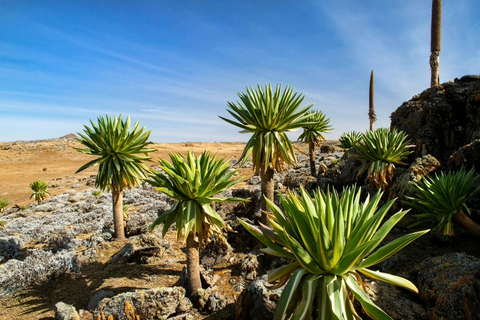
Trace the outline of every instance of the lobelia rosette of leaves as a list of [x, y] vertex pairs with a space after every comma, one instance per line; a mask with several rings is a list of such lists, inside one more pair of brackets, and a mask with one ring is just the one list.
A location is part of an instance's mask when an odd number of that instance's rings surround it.
[[302, 134], [299, 136], [298, 141], [301, 141], [305, 143], [311, 143], [315, 145], [320, 145], [325, 139], [322, 133], [328, 133], [333, 129], [330, 125], [330, 119], [326, 117], [325, 113], [319, 110], [315, 110], [313, 111], [307, 111], [306, 113], [308, 116], [307, 121], [310, 123], [302, 126], [303, 130]]
[[120, 192], [126, 188], [130, 188], [139, 184], [142, 179], [147, 177], [147, 173], [151, 170], [142, 162], [152, 160], [147, 154], [156, 150], [152, 148], [147, 148], [149, 141], [150, 131], [146, 131], [146, 128], [140, 128], [140, 122], [137, 120], [130, 131], [131, 120], [129, 116], [124, 122], [121, 115], [113, 118], [106, 116], [99, 116], [97, 125], [91, 119], [90, 121], [92, 128], [84, 126], [84, 134], [78, 133], [81, 138], [77, 140], [87, 148], [73, 148], [82, 153], [99, 157], [80, 167], [76, 172], [80, 172], [92, 166], [99, 166], [95, 185], [102, 190], [110, 190]]
[[236, 103], [227, 102], [231, 110], [227, 110], [236, 120], [232, 120], [219, 116], [225, 121], [242, 129], [241, 133], [253, 133], [243, 151], [239, 162], [245, 162], [251, 153], [254, 168], [269, 167], [278, 172], [282, 172], [284, 168], [296, 162], [296, 157], [293, 145], [285, 132], [294, 131], [309, 123], [306, 119], [310, 116], [305, 112], [313, 106], [311, 105], [300, 108], [305, 96], [294, 92], [292, 87], [287, 86], [283, 92], [279, 84], [273, 92], [270, 84], [262, 88], [259, 84], [257, 89], [247, 87], [247, 93], [237, 93], [241, 101]]
[[284, 211], [268, 200], [272, 213], [269, 217], [270, 227], [265, 225], [255, 226], [239, 220], [244, 227], [266, 246], [262, 251], [272, 255], [291, 259], [292, 263], [268, 272], [268, 281], [274, 284], [273, 289], [286, 284], [275, 311], [274, 319], [319, 319], [323, 320], [340, 319], [360, 319], [354, 307], [354, 300], [358, 301], [369, 316], [374, 319], [391, 319], [388, 315], [374, 304], [364, 291], [361, 274], [374, 279], [384, 281], [418, 293], [416, 286], [406, 279], [393, 275], [368, 269], [393, 255], [429, 230], [419, 231], [400, 237], [377, 249], [388, 233], [408, 211], [399, 211], [382, 224], [383, 218], [396, 199], [392, 200], [377, 209], [382, 194], [379, 190], [371, 199], [368, 195], [364, 202], [360, 201], [361, 190], [354, 187], [344, 189], [342, 198], [335, 192], [315, 190], [313, 200], [302, 187], [299, 195], [291, 191], [286, 197], [280, 196]]
[[215, 202], [244, 202], [248, 200], [241, 198], [216, 197], [217, 194], [237, 183], [242, 178], [231, 179], [236, 171], [231, 169], [228, 162], [222, 159], [217, 159], [216, 155], [211, 159], [210, 152], [205, 151], [197, 158], [192, 151], [189, 151], [186, 159], [179, 153], [170, 154], [171, 163], [163, 159], [159, 160], [160, 167], [166, 174], [155, 171], [147, 181], [158, 190], [177, 200], [171, 208], [160, 216], [152, 225], [151, 231], [164, 222], [163, 233], [164, 236], [172, 224], [176, 222], [177, 236], [177, 242], [184, 233], [186, 238], [192, 232], [196, 233], [202, 247], [207, 244], [214, 231], [221, 237], [221, 229], [232, 230], [210, 205]]
[[355, 150], [357, 151], [356, 158], [368, 161], [358, 173], [357, 178], [368, 170], [366, 182], [378, 187], [384, 189], [388, 186], [392, 179], [394, 174], [395, 164], [404, 164], [403, 161], [411, 152], [408, 148], [412, 147], [407, 139], [407, 135], [402, 131], [397, 131], [395, 128], [391, 130], [385, 128], [381, 128], [374, 131], [368, 131], [362, 134], [362, 139], [355, 144]]
[[347, 132], [342, 134], [339, 139], [340, 144], [339, 145], [339, 146], [347, 151], [354, 147], [356, 143], [360, 141], [362, 138], [362, 133], [357, 131], [350, 131], [352, 132]]
[[432, 177], [425, 177], [414, 185], [414, 191], [417, 196], [407, 197], [405, 204], [425, 212], [414, 216], [418, 218], [429, 220], [438, 221], [436, 228], [442, 228], [444, 235], [454, 236], [453, 218], [457, 215], [461, 215], [466, 213], [471, 214], [469, 209], [466, 203], [480, 192], [480, 185], [478, 185], [480, 179], [480, 175], [475, 175], [475, 171], [473, 168], [467, 172], [463, 166], [459, 171], [455, 172], [451, 171], [447, 173], [443, 172]]

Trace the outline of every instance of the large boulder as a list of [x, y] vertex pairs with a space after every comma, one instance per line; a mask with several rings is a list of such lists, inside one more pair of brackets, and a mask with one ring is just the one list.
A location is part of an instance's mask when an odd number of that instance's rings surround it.
[[480, 137], [480, 75], [470, 75], [430, 88], [415, 96], [409, 101], [403, 103], [391, 116], [391, 127], [405, 131], [416, 145], [416, 157], [429, 153], [445, 164], [454, 151]]
[[429, 258], [422, 263], [419, 273], [418, 272], [419, 293], [422, 299], [427, 305], [429, 309], [429, 319], [447, 320], [462, 319], [469, 319], [471, 320], [480, 319], [480, 259], [468, 255], [464, 253], [451, 253], [439, 257]]

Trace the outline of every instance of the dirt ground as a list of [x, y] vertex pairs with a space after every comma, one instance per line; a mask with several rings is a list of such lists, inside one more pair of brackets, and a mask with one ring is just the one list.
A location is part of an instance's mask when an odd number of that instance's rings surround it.
[[[175, 241], [173, 232], [168, 232], [165, 238], [174, 245], [176, 254], [168, 257], [175, 262], [165, 265], [162, 261], [152, 264], [140, 265], [133, 263], [119, 263], [111, 259], [122, 248], [123, 243], [113, 242], [103, 243], [97, 248], [98, 254], [97, 260], [83, 267], [80, 275], [67, 275], [57, 280], [32, 286], [10, 297], [0, 297], [0, 320], [41, 320], [54, 319], [54, 307], [57, 302], [62, 301], [74, 305], [78, 309], [85, 308], [89, 300], [95, 292], [101, 289], [110, 289], [116, 294], [123, 292], [156, 287], [178, 285], [179, 277], [185, 264], [184, 243]], [[45, 180], [51, 185], [50, 196], [58, 195], [73, 189], [77, 191], [95, 187], [86, 185], [85, 181], [96, 174], [97, 168], [90, 168], [78, 174], [74, 172], [87, 162], [92, 160], [92, 157], [78, 152], [73, 148], [82, 146], [71, 138], [32, 142], [0, 142], [0, 198], [8, 198], [11, 207], [15, 205], [23, 206], [34, 202], [30, 199], [31, 191], [28, 184], [38, 179]], [[168, 158], [168, 154], [174, 152], [185, 154], [192, 149], [197, 155], [207, 149], [229, 160], [239, 158], [245, 145], [244, 143], [192, 143], [160, 143], [153, 146], [157, 151], [150, 154], [153, 160], [150, 166], [156, 166], [158, 158]], [[225, 279], [233, 278], [242, 281], [239, 272], [239, 261], [231, 265], [217, 266], [213, 269]], [[196, 319], [223, 319], [225, 313], [233, 314], [234, 303], [215, 315], [195, 315]], [[240, 168], [239, 172], [243, 180], [236, 186], [240, 186], [253, 176], [254, 172], [251, 168]], [[234, 292], [229, 282], [220, 285], [224, 295], [233, 299], [239, 294]], [[298, 145], [300, 151], [307, 152], [308, 148], [304, 145]]]

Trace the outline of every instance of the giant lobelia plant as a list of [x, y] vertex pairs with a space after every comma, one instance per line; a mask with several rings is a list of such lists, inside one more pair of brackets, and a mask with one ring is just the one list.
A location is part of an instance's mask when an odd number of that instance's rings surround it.
[[414, 284], [404, 278], [369, 269], [393, 255], [429, 230], [420, 231], [402, 236], [377, 249], [380, 244], [395, 225], [408, 211], [399, 211], [382, 224], [384, 218], [395, 200], [391, 200], [380, 208], [377, 208], [383, 192], [378, 192], [370, 199], [369, 195], [364, 202], [360, 202], [361, 190], [354, 187], [345, 188], [341, 198], [336, 191], [315, 190], [313, 200], [304, 189], [300, 188], [300, 195], [291, 191], [286, 197], [280, 196], [284, 211], [270, 201], [267, 202], [273, 212], [268, 216], [271, 227], [265, 225], [255, 226], [239, 220], [244, 227], [267, 247], [261, 250], [269, 254], [290, 259], [289, 264], [268, 272], [268, 281], [274, 284], [274, 289], [286, 284], [278, 303], [273, 319], [298, 319], [345, 320], [361, 319], [353, 306], [356, 299], [372, 319], [391, 319], [388, 315], [374, 304], [364, 291], [362, 275], [396, 285], [418, 293]]
[[[236, 120], [232, 120], [221, 117], [220, 118], [242, 129], [241, 133], [252, 133], [252, 136], [247, 143], [240, 158], [240, 162], [245, 162], [251, 154], [254, 169], [260, 169], [262, 194], [261, 205], [263, 212], [269, 209], [264, 199], [274, 200], [274, 172], [282, 172], [286, 168], [297, 161], [293, 144], [285, 133], [296, 130], [309, 123], [307, 120], [309, 116], [306, 112], [312, 105], [300, 108], [304, 98], [303, 94], [294, 93], [293, 88], [288, 85], [283, 92], [279, 84], [274, 92], [270, 84], [262, 88], [259, 84], [257, 89], [247, 87], [247, 93], [237, 93], [240, 99], [237, 103], [227, 102], [231, 110], [227, 110]], [[266, 222], [266, 216], [262, 213], [262, 221]]]
[[95, 184], [98, 189], [112, 191], [113, 212], [115, 237], [118, 240], [125, 240], [123, 213], [123, 190], [138, 185], [142, 179], [147, 177], [147, 173], [151, 170], [142, 162], [152, 160], [147, 154], [156, 150], [148, 147], [149, 141], [150, 131], [145, 131], [145, 127], [140, 129], [140, 122], [136, 122], [131, 130], [130, 126], [131, 122], [129, 116], [124, 123], [121, 116], [112, 118], [108, 116], [105, 117], [99, 116], [97, 125], [91, 121], [92, 128], [85, 126], [84, 134], [79, 133], [81, 139], [77, 140], [87, 148], [75, 148], [77, 151], [97, 157], [97, 158], [87, 163], [77, 170], [76, 173], [80, 172], [92, 166], [99, 166]]
[[303, 125], [303, 133], [299, 136], [298, 140], [308, 144], [309, 148], [309, 155], [310, 161], [311, 175], [315, 177], [316, 176], [315, 157], [315, 145], [319, 146], [326, 138], [322, 135], [329, 132], [333, 129], [329, 124], [330, 121], [322, 111], [318, 110], [314, 111], [307, 111], [309, 124]]
[[403, 161], [411, 152], [408, 148], [412, 147], [407, 139], [407, 135], [402, 131], [397, 131], [395, 128], [391, 130], [385, 128], [381, 128], [374, 131], [367, 131], [362, 135], [362, 139], [355, 144], [355, 149], [357, 152], [355, 156], [359, 159], [366, 160], [366, 163], [358, 173], [357, 178], [367, 171], [367, 175], [366, 182], [378, 188], [385, 189], [392, 181], [394, 174], [395, 164], [404, 164]]
[[459, 225], [477, 237], [480, 237], [480, 226], [467, 216], [470, 212], [467, 202], [480, 193], [480, 175], [475, 175], [474, 168], [467, 172], [463, 166], [459, 171], [437, 174], [433, 177], [425, 177], [414, 185], [415, 196], [407, 197], [405, 204], [424, 212], [415, 216], [418, 218], [437, 222], [436, 228], [443, 229], [443, 234], [453, 236], [454, 232], [453, 221], [457, 222]]
[[197, 158], [192, 151], [188, 151], [187, 159], [180, 154], [170, 154], [171, 163], [163, 159], [159, 159], [160, 167], [165, 173], [155, 171], [147, 181], [159, 191], [164, 193], [177, 201], [173, 204], [171, 208], [158, 217], [152, 226], [152, 230], [163, 223], [163, 232], [164, 236], [172, 224], [176, 223], [177, 241], [184, 235], [186, 239], [187, 253], [187, 269], [190, 295], [195, 296], [201, 287], [199, 264], [199, 250], [207, 244], [215, 231], [222, 240], [222, 229], [233, 231], [210, 205], [216, 202], [244, 202], [248, 200], [237, 198], [217, 197], [218, 194], [237, 183], [242, 178], [232, 179], [236, 172], [229, 165], [225, 160], [210, 156], [210, 152], [205, 151]]

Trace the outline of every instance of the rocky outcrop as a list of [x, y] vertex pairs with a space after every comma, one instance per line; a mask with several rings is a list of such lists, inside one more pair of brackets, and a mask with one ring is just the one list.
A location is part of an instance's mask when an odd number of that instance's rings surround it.
[[419, 157], [428, 153], [440, 160], [445, 165], [451, 154], [463, 146], [480, 137], [480, 76], [474, 76], [470, 75], [430, 88], [415, 96], [409, 101], [403, 103], [391, 116], [391, 127], [406, 132], [411, 140], [416, 144], [415, 156]]
[[468, 255], [464, 253], [451, 253], [440, 257], [430, 258], [424, 261], [421, 266], [418, 276], [420, 295], [422, 299], [429, 308], [429, 319], [449, 320], [456, 319], [465, 319], [476, 320], [480, 319], [480, 259]]
[[258, 320], [272, 320], [274, 313], [283, 288], [273, 290], [269, 290], [266, 286], [270, 284], [264, 279], [257, 279], [250, 284], [240, 295], [238, 298], [236, 308], [236, 319], [241, 320], [249, 320], [253, 319]]
[[427, 311], [424, 306], [417, 302], [418, 298], [415, 295], [390, 284], [380, 281], [369, 280], [364, 282], [367, 293], [377, 306], [383, 310], [394, 320], [417, 320], [428, 319], [427, 315], [428, 315]]
[[390, 190], [389, 198], [393, 198], [396, 197], [401, 198], [405, 196], [411, 196], [413, 192], [413, 188], [414, 184], [420, 181], [423, 177], [428, 175], [433, 172], [440, 167], [440, 162], [431, 155], [425, 155], [424, 157], [418, 158], [410, 165], [408, 169], [398, 176], [395, 181]]
[[449, 168], [456, 168], [462, 166], [466, 166], [469, 170], [471, 167], [480, 168], [480, 139], [477, 139], [462, 147], [451, 155], [449, 159], [447, 164]]
[[185, 297], [185, 289], [181, 287], [170, 287], [166, 288], [162, 287], [148, 290], [139, 290], [135, 292], [128, 292], [120, 294], [111, 298], [106, 298], [102, 300], [97, 308], [93, 311], [94, 319], [107, 319], [111, 316], [114, 319], [122, 320], [135, 319], [137, 315], [142, 319], [148, 320], [159, 319], [168, 319], [171, 315], [187, 313], [192, 307], [190, 300]]

